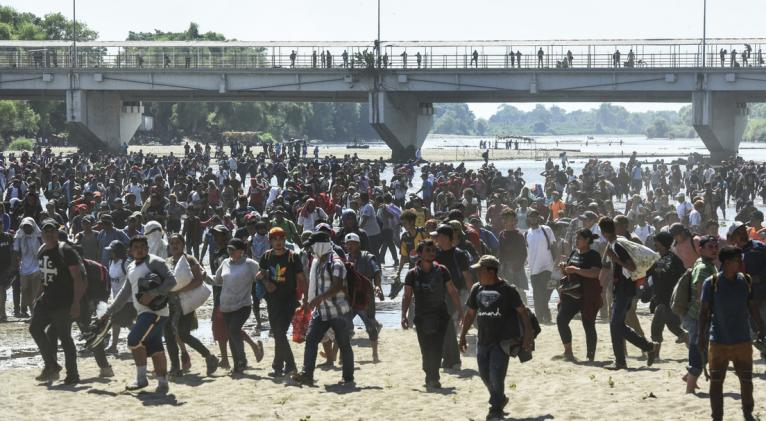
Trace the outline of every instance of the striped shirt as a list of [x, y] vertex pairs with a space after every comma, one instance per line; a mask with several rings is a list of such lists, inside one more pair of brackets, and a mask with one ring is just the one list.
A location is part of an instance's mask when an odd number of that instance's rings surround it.
[[[334, 259], [328, 264], [327, 257], [332, 258], [334, 253], [330, 253], [321, 259], [313, 258], [310, 271], [310, 281], [308, 295], [308, 299], [311, 300], [316, 297], [331, 289], [333, 278], [339, 278], [345, 281], [346, 275], [346, 269], [343, 262], [338, 259]], [[339, 291], [335, 295], [320, 302], [315, 309], [322, 321], [327, 321], [347, 313], [350, 311], [350, 307], [343, 291]]]

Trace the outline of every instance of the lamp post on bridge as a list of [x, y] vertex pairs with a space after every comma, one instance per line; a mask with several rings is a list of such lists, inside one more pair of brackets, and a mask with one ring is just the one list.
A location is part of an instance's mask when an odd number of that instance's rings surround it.
[[702, 68], [706, 67], [706, 8], [707, 0], [703, 0], [703, 28], [702, 51]]
[[77, 55], [76, 32], [76, 0], [72, 0], [73, 14], [72, 34], [73, 48], [72, 67], [75, 68], [77, 67]]

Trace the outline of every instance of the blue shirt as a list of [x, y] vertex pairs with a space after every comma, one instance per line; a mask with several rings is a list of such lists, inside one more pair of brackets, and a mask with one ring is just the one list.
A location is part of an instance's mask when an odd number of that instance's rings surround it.
[[[704, 281], [701, 299], [701, 303], [709, 303], [711, 311], [711, 317], [710, 342], [728, 345], [751, 341], [749, 318], [748, 302], [752, 299], [752, 294], [745, 278], [740, 272], [734, 281], [724, 278], [723, 272], [718, 273]], [[713, 286], [713, 276], [717, 276], [717, 288]]]
[[766, 298], [766, 244], [760, 241], [755, 240], [751, 240], [742, 248], [743, 252], [744, 273], [750, 274], [754, 281], [752, 289], [755, 300], [762, 300]]

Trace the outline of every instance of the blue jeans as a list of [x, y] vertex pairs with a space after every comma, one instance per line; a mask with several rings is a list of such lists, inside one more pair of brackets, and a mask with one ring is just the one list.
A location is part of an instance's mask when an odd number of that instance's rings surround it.
[[688, 346], [688, 358], [689, 364], [687, 368], [688, 373], [694, 376], [700, 376], [703, 370], [703, 361], [702, 356], [697, 346], [697, 341], [699, 336], [698, 329], [698, 320], [685, 315], [683, 318], [683, 327], [687, 330], [689, 339]]
[[232, 312], [224, 312], [223, 316], [229, 338], [229, 344], [231, 351], [234, 364], [233, 366], [234, 370], [244, 370], [247, 365], [247, 360], [244, 348], [244, 340], [241, 332], [242, 328], [249, 317], [251, 310], [251, 306], [246, 306]]
[[488, 345], [478, 345], [477, 350], [477, 360], [479, 373], [482, 380], [490, 393], [489, 405], [493, 408], [501, 408], [506, 398], [504, 391], [504, 382], [506, 375], [509, 361], [509, 357], [502, 349], [499, 343]]
[[304, 366], [303, 373], [312, 378], [313, 378], [318, 350], [318, 346], [328, 329], [332, 328], [341, 354], [342, 362], [342, 370], [343, 380], [348, 381], [354, 381], [354, 367], [353, 352], [351, 347], [348, 326], [348, 319], [343, 316], [336, 317], [329, 320], [323, 321], [320, 317], [317, 312], [314, 312], [307, 333], [304, 358]]
[[639, 335], [631, 328], [625, 324], [626, 315], [631, 308], [633, 297], [627, 297], [620, 293], [616, 293], [613, 298], [612, 311], [610, 322], [610, 330], [615, 360], [615, 364], [622, 365], [626, 364], [625, 349], [625, 340], [644, 351], [651, 351], [653, 347], [644, 337]]

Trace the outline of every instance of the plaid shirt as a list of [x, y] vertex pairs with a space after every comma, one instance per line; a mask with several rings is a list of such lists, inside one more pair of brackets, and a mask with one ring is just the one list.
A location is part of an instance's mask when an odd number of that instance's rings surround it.
[[[313, 259], [310, 271], [310, 282], [308, 294], [308, 299], [311, 300], [316, 297], [331, 289], [333, 278], [339, 278], [345, 281], [346, 275], [346, 269], [343, 262], [339, 259], [333, 257], [333, 252], [320, 259]], [[350, 308], [344, 292], [339, 290], [335, 295], [320, 302], [317, 306], [315, 310], [319, 315], [322, 321], [326, 321], [340, 316], [349, 312]], [[331, 262], [327, 262], [327, 257], [332, 258]]]

